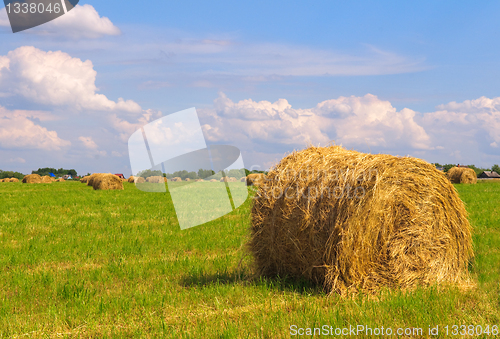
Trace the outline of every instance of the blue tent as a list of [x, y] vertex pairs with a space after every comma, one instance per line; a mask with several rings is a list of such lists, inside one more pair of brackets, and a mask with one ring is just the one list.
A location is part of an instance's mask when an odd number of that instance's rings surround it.
[[50, 177], [54, 177], [56, 176], [52, 173], [49, 173]]

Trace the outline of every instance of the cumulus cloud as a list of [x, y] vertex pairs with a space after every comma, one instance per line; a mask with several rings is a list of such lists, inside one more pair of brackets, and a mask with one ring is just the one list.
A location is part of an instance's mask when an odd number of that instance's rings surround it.
[[58, 137], [57, 132], [48, 130], [40, 125], [35, 124], [32, 120], [28, 119], [25, 115], [10, 111], [0, 106], [0, 147], [7, 149], [36, 149], [52, 151], [56, 150], [60, 150], [71, 145], [71, 143]]
[[214, 142], [238, 139], [250, 143], [257, 141], [269, 143], [274, 143], [303, 146], [309, 143], [316, 144], [326, 144], [332, 141], [352, 146], [363, 145], [386, 147], [405, 145], [415, 149], [431, 149], [430, 138], [422, 127], [415, 120], [416, 112], [406, 108], [398, 112], [388, 101], [379, 100], [376, 96], [368, 94], [363, 97], [342, 97], [322, 102], [310, 109], [295, 109], [284, 99], [280, 99], [273, 103], [266, 101], [256, 102], [250, 99], [234, 102], [222, 92], [214, 102], [214, 111], [202, 111], [207, 124], [202, 127], [209, 140]]
[[483, 149], [492, 148], [497, 148], [500, 143], [500, 97], [491, 99], [483, 97], [473, 100], [466, 100], [460, 103], [454, 102], [437, 106], [437, 111], [424, 114], [422, 121], [423, 126], [433, 134], [443, 144], [455, 145], [477, 143], [482, 141], [487, 143], [483, 147]]
[[16, 95], [40, 104], [59, 106], [70, 106], [80, 110], [82, 109], [112, 111], [122, 111], [139, 114], [142, 110], [138, 104], [133, 101], [120, 99], [116, 102], [108, 99], [105, 95], [97, 93], [98, 89], [95, 84], [97, 72], [93, 68], [91, 60], [84, 61], [72, 57], [66, 53], [60, 51], [46, 52], [30, 46], [24, 46], [10, 52], [6, 56], [0, 57], [0, 92]]
[[97, 144], [94, 141], [91, 137], [86, 137], [80, 136], [79, 139], [83, 144], [86, 148], [94, 150], [98, 148]]
[[[82, 6], [78, 5], [66, 14], [45, 24], [32, 28], [26, 32], [39, 35], [48, 35], [63, 36], [75, 39], [87, 38], [92, 39], [98, 38], [107, 35], [118, 35], [122, 32], [111, 22], [109, 18], [100, 16], [93, 6], [86, 4]], [[0, 26], [10, 26], [10, 24], [5, 7], [0, 10]]]
[[109, 115], [108, 122], [119, 134], [120, 141], [127, 142], [130, 136], [138, 129], [152, 121], [158, 119], [162, 116], [162, 113], [163, 112], [151, 109], [143, 111], [141, 115], [133, 122], [129, 122], [116, 114]]

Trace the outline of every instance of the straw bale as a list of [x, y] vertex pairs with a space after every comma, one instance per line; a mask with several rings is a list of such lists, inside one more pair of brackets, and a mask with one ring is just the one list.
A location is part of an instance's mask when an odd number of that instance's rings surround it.
[[102, 174], [94, 177], [93, 184], [92, 186], [94, 190], [123, 190], [123, 182], [120, 177], [117, 176], [109, 173], [105, 173], [107, 174]]
[[190, 178], [186, 178], [185, 181], [189, 181], [188, 182], [192, 180]]
[[54, 182], [54, 179], [49, 176], [43, 176], [42, 178], [41, 176], [42, 182], [43, 183], [50, 183]]
[[218, 182], [218, 180], [216, 179], [211, 179], [210, 182]]
[[254, 174], [250, 174], [246, 177], [247, 179], [247, 186], [255, 185], [256, 186], [262, 185], [265, 182], [266, 178], [265, 174], [261, 173], [252, 173]]
[[23, 178], [22, 183], [42, 183], [42, 178], [40, 175], [36, 174], [29, 174], [31, 175], [27, 175]]
[[173, 182], [183, 181], [182, 180], [182, 178], [178, 177], [175, 177], [170, 180]]
[[194, 181], [199, 182], [203, 182], [206, 180], [202, 179], [197, 179]]
[[19, 182], [19, 179], [17, 178], [12, 178], [11, 177], [10, 182]]
[[324, 286], [328, 292], [343, 294], [360, 290], [375, 291], [383, 286], [406, 289], [437, 283], [455, 283], [463, 287], [472, 285], [466, 268], [473, 255], [471, 229], [464, 206], [451, 182], [431, 164], [417, 158], [367, 154], [346, 150], [338, 146], [325, 147], [311, 147], [288, 155], [270, 171], [264, 184], [259, 187], [252, 210], [251, 238], [247, 247], [253, 255], [256, 273], [263, 276], [287, 276], [293, 278], [304, 278]]
[[240, 180], [240, 182], [246, 182], [247, 181], [247, 177], [242, 177]]
[[83, 183], [87, 184], [89, 179], [90, 179], [90, 176], [85, 176], [81, 178], [80, 181], [82, 183]]
[[89, 178], [87, 184], [89, 186], [94, 186], [94, 181], [98, 178], [102, 176], [108, 174], [112, 174], [110, 173], [93, 173]]
[[135, 177], [135, 183], [137, 184], [141, 184], [146, 182], [146, 180], [142, 177]]
[[476, 184], [477, 182], [477, 176], [474, 170], [470, 168], [464, 167], [454, 167], [450, 169], [449, 169], [447, 173], [447, 177], [449, 178], [452, 183], [457, 183]]
[[165, 181], [164, 182], [164, 177], [162, 176], [151, 176], [147, 178], [146, 181], [150, 183], [164, 183]]
[[130, 176], [128, 179], [129, 184], [130, 183], [134, 183], [135, 181], [135, 177], [134, 176]]
[[62, 178], [59, 178], [54, 181], [56, 182], [64, 182], [66, 181]]

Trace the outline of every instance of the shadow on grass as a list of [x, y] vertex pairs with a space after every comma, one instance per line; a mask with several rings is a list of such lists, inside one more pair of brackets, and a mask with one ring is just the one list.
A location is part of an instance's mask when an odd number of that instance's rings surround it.
[[291, 292], [303, 294], [316, 295], [325, 294], [323, 287], [304, 279], [295, 279], [288, 277], [254, 277], [249, 271], [235, 272], [230, 272], [224, 271], [214, 273], [196, 272], [192, 272], [182, 277], [180, 281], [180, 285], [187, 288], [198, 287], [209, 287], [215, 285], [238, 285], [261, 287], [279, 292]]

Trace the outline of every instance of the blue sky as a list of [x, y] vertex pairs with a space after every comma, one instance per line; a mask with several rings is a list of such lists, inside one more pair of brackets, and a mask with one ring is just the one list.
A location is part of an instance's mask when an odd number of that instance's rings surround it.
[[82, 173], [101, 171], [131, 173], [126, 140], [135, 130], [159, 117], [192, 107], [197, 108], [207, 142], [231, 144], [241, 148], [246, 166], [269, 167], [287, 152], [305, 147], [306, 143], [325, 144], [332, 141], [358, 151], [416, 156], [431, 162], [471, 164], [487, 167], [500, 162], [500, 101], [497, 82], [500, 77], [498, 35], [500, 23], [497, 19], [500, 3], [434, 2], [343, 2], [317, 1], [313, 3], [247, 1], [189, 2], [81, 1], [73, 11], [51, 22], [24, 32], [13, 34], [0, 10], [0, 168], [28, 173], [42, 166], [73, 168]]

